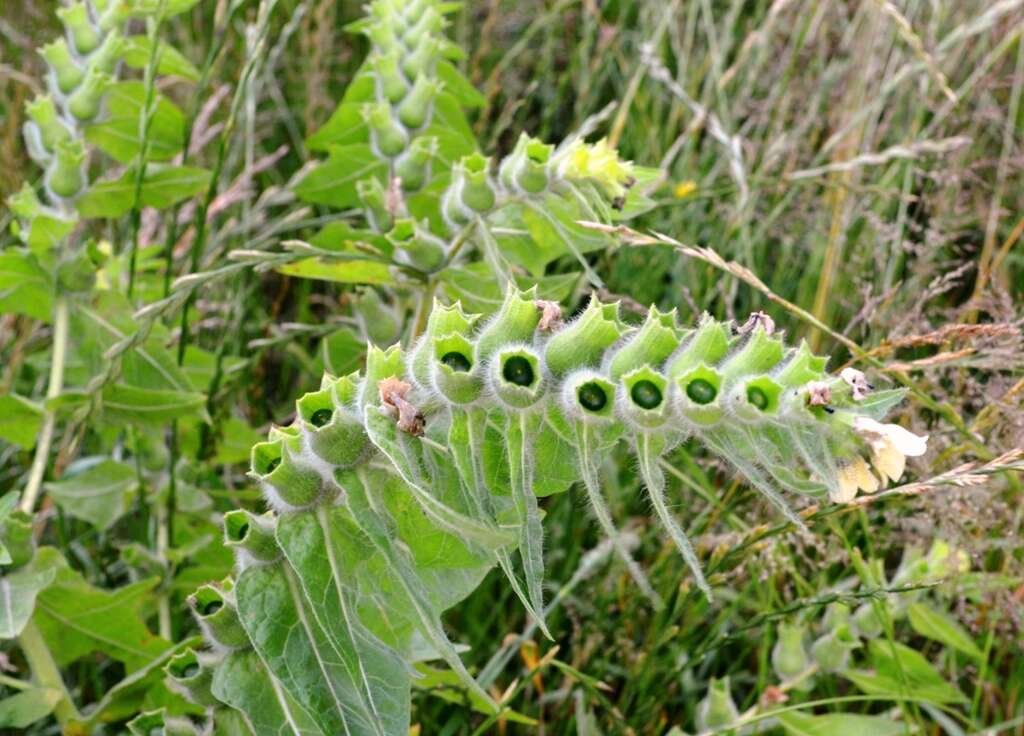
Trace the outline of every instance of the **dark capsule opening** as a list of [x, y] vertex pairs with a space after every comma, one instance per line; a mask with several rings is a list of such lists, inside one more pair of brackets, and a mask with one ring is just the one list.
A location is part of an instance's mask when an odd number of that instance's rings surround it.
[[171, 660], [169, 667], [171, 674], [178, 679], [186, 679], [195, 676], [199, 671], [199, 666], [194, 656], [188, 654]]
[[589, 382], [579, 387], [577, 391], [578, 402], [585, 408], [591, 411], [601, 411], [606, 405], [608, 400], [606, 391], [602, 386], [595, 382]]
[[660, 405], [663, 399], [662, 393], [658, 386], [653, 382], [649, 380], [641, 380], [634, 384], [631, 390], [631, 397], [634, 403], [645, 409], [653, 409]]
[[766, 409], [769, 403], [768, 398], [764, 391], [760, 388], [756, 386], [750, 386], [747, 390], [747, 401], [762, 411]]
[[717, 394], [716, 388], [708, 381], [704, 379], [698, 378], [690, 382], [686, 388], [686, 393], [689, 398], [696, 403], [702, 405], [710, 403], [714, 400]]
[[274, 472], [281, 463], [281, 458], [279, 457], [272, 458], [267, 464], [266, 467], [265, 475], [268, 475]]
[[225, 514], [224, 523], [227, 536], [230, 541], [239, 542], [245, 538], [249, 529], [249, 523], [244, 512], [238, 510]]
[[535, 379], [533, 367], [529, 360], [525, 357], [521, 356], [512, 356], [505, 361], [502, 370], [502, 374], [505, 380], [515, 385], [524, 387], [528, 387], [532, 385]]
[[457, 351], [452, 351], [445, 354], [441, 357], [441, 362], [447, 366], [453, 371], [458, 372], [468, 372], [471, 368], [471, 362], [465, 355]]
[[319, 409], [312, 414], [310, 418], [310, 423], [317, 428], [322, 427], [330, 423], [333, 413], [331, 409], [323, 408], [324, 409]]
[[224, 604], [221, 599], [213, 598], [212, 599], [199, 603], [198, 609], [200, 614], [204, 616], [209, 616], [220, 610]]

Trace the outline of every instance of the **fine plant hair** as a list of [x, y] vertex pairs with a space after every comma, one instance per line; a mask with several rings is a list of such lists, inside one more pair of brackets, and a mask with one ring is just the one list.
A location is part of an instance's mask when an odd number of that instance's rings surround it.
[[[225, 543], [236, 552], [236, 575], [198, 590], [189, 601], [214, 653], [203, 666], [209, 686], [202, 696], [241, 711], [257, 732], [293, 732], [405, 734], [409, 726], [411, 673], [422, 658], [443, 658], [486, 713], [501, 708], [467, 671], [442, 625], [440, 614], [469, 594], [496, 563], [543, 632], [543, 535], [536, 497], [560, 493], [581, 480], [599, 525], [653, 607], [663, 602], [627, 549], [604, 503], [595, 467], [620, 441], [632, 448], [658, 517], [688, 563], [697, 585], [710, 596], [697, 556], [666, 503], [658, 460], [683, 437], [694, 436], [736, 469], [799, 527], [803, 525], [775, 488], [809, 496], [841, 495], [843, 473], [867, 448], [852, 429], [859, 419], [878, 420], [903, 396], [899, 390], [858, 395], [859, 385], [824, 373], [824, 361], [805, 346], [787, 349], [763, 314], [741, 328], [705, 316], [695, 328], [682, 330], [673, 314], [652, 309], [642, 326], [630, 329], [618, 319], [618, 305], [595, 300], [575, 320], [560, 322], [549, 303], [512, 287], [499, 311], [487, 318], [435, 302], [423, 336], [410, 349], [370, 347], [365, 375], [325, 376], [320, 388], [296, 401], [296, 420], [253, 447], [251, 473], [272, 510], [261, 516], [238, 509], [225, 518]], [[524, 586], [509, 554], [518, 548]], [[242, 668], [252, 673], [243, 684], [236, 679]]]
[[0, 13], [6, 175], [0, 258], [0, 732], [193, 735], [512, 733], [868, 733], [1005, 730], [1020, 726], [1019, 585], [1022, 358], [1015, 152], [1024, 85], [1021, 2], [709, 3], [602, 3], [274, 0], [11, 0]]

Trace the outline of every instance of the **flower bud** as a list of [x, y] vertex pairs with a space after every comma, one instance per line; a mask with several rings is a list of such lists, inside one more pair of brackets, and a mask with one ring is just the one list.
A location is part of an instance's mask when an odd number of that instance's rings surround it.
[[592, 298], [582, 314], [553, 336], [546, 345], [545, 358], [549, 371], [557, 377], [563, 376], [574, 368], [592, 366], [598, 363], [606, 350], [620, 338], [625, 330], [618, 318], [618, 303], [601, 304], [596, 298]]
[[414, 129], [420, 128], [427, 122], [434, 99], [439, 89], [439, 84], [422, 73], [416, 80], [410, 92], [398, 106], [398, 118], [407, 128]]
[[518, 140], [515, 148], [502, 162], [499, 171], [501, 183], [510, 190], [536, 194], [545, 190], [549, 182], [548, 165], [554, 147], [523, 133]]
[[813, 658], [823, 672], [840, 672], [845, 670], [849, 667], [850, 651], [860, 647], [859, 640], [855, 637], [848, 624], [841, 624], [817, 639], [812, 646], [811, 651]]
[[26, 105], [26, 112], [35, 124], [38, 131], [40, 141], [44, 149], [50, 153], [54, 152], [58, 144], [68, 141], [72, 135], [70, 131], [60, 117], [52, 98], [47, 95], [40, 95]]
[[651, 307], [645, 321], [638, 331], [629, 338], [628, 342], [616, 351], [608, 366], [608, 372], [612, 379], [616, 380], [626, 373], [643, 365], [660, 366], [679, 346], [682, 334], [677, 323], [675, 310], [663, 313], [655, 307]]
[[221, 646], [234, 649], [248, 646], [250, 642], [246, 633], [240, 622], [231, 591], [232, 584], [228, 580], [227, 583], [202, 585], [188, 599], [188, 604], [208, 637]]
[[201, 655], [189, 647], [171, 657], [167, 664], [163, 669], [169, 679], [189, 701], [198, 705], [207, 706], [215, 705], [219, 702], [213, 695], [211, 691], [213, 668]]
[[495, 204], [495, 192], [489, 177], [489, 160], [478, 152], [461, 158], [453, 168], [452, 181], [442, 201], [442, 212], [450, 223], [463, 224], [474, 218], [476, 214], [488, 212]]
[[838, 602], [833, 602], [827, 608], [822, 623], [824, 630], [832, 630], [850, 623], [850, 608], [845, 604]]
[[386, 237], [394, 247], [394, 257], [397, 262], [402, 263], [422, 272], [432, 273], [444, 265], [446, 256], [446, 243], [430, 232], [427, 227], [411, 219], [396, 220], [393, 227]]
[[89, 67], [97, 69], [108, 74], [114, 71], [123, 52], [125, 41], [118, 31], [113, 30], [106, 36], [96, 52], [91, 55], [89, 61]]
[[46, 181], [53, 193], [64, 199], [73, 197], [81, 191], [86, 184], [86, 178], [84, 167], [86, 156], [86, 149], [81, 140], [71, 139], [57, 145], [54, 158], [47, 172]]
[[342, 399], [335, 394], [334, 387], [330, 386], [319, 391], [308, 393], [296, 402], [297, 414], [309, 448], [320, 458], [332, 465], [344, 468], [352, 467], [365, 457], [368, 440], [361, 422], [351, 412]]
[[396, 50], [385, 54], [375, 54], [369, 62], [374, 71], [378, 83], [378, 87], [388, 101], [393, 104], [400, 102], [406, 95], [409, 89], [409, 84], [399, 68], [399, 54]]
[[408, 78], [413, 79], [422, 74], [433, 74], [435, 63], [439, 55], [440, 41], [433, 37], [423, 37], [411, 52], [405, 55], [401, 63], [402, 69]]
[[[873, 603], [868, 602], [860, 606], [854, 613], [852, 619], [852, 623], [857, 633], [861, 636], [867, 639], [875, 638], [881, 635], [884, 630], [883, 623]], [[884, 605], [880, 603], [877, 605]]]
[[414, 139], [408, 150], [401, 154], [395, 163], [395, 175], [400, 178], [402, 189], [408, 192], [420, 190], [426, 185], [430, 178], [430, 164], [437, 152], [438, 141], [436, 137], [421, 136]]
[[368, 25], [364, 32], [378, 52], [383, 55], [395, 54], [397, 57], [403, 49], [393, 27], [394, 23], [392, 19], [388, 18], [380, 18], [379, 22], [374, 22]]
[[670, 385], [667, 379], [648, 365], [644, 365], [628, 373], [621, 378], [618, 402], [622, 415], [637, 426], [646, 429], [653, 429], [664, 425], [671, 417], [671, 402], [669, 398]]
[[94, 67], [90, 67], [84, 81], [70, 96], [68, 100], [68, 111], [77, 119], [84, 122], [88, 122], [94, 119], [98, 114], [106, 92], [113, 80], [109, 75]]
[[698, 704], [696, 709], [695, 720], [698, 731], [706, 731], [728, 726], [736, 721], [739, 717], [739, 711], [731, 696], [729, 677], [719, 679], [712, 678], [707, 695]]
[[502, 306], [482, 330], [476, 342], [477, 362], [485, 361], [502, 345], [514, 342], [527, 342], [532, 340], [542, 315], [536, 304], [536, 287], [524, 292], [511, 288], [507, 291]]
[[428, 6], [417, 16], [406, 16], [416, 18], [415, 22], [402, 34], [402, 41], [408, 48], [415, 48], [426, 38], [437, 35], [443, 30], [444, 24], [443, 16], [433, 7]]
[[394, 219], [387, 203], [387, 195], [380, 181], [375, 178], [361, 179], [356, 184], [356, 191], [365, 212], [367, 219], [372, 227], [379, 232], [385, 232], [391, 229]]
[[373, 144], [381, 157], [394, 158], [404, 150], [409, 142], [407, 132], [393, 119], [391, 107], [386, 103], [372, 103], [363, 106], [363, 115], [371, 132]]
[[123, 2], [119, 0], [93, 0], [93, 5], [98, 15], [98, 26], [102, 32], [109, 32], [121, 26], [124, 22], [130, 18], [132, 10], [131, 3]]
[[568, 416], [572, 416], [591, 423], [606, 423], [614, 419], [615, 385], [591, 369], [584, 369], [570, 374], [562, 384], [562, 403]]
[[253, 559], [263, 562], [271, 562], [279, 558], [280, 552], [274, 537], [273, 519], [268, 515], [259, 517], [244, 509], [235, 509], [224, 514], [223, 521], [225, 541], [225, 546], [236, 551], [244, 551]]
[[71, 35], [76, 51], [81, 55], [88, 55], [98, 47], [102, 39], [99, 31], [93, 24], [90, 18], [86, 4], [82, 2], [76, 2], [67, 7], [58, 9], [56, 13]]
[[584, 143], [581, 139], [577, 139], [558, 154], [556, 169], [560, 177], [571, 181], [580, 179], [589, 180], [598, 186], [616, 209], [622, 209], [628, 189], [636, 183], [636, 171], [632, 161], [623, 161], [619, 156], [619, 152], [607, 144], [608, 140], [603, 138], [596, 143]]
[[252, 448], [250, 475], [261, 483], [270, 500], [278, 499], [289, 507], [306, 507], [315, 502], [321, 495], [323, 480], [318, 472], [300, 461], [302, 452], [301, 442], [298, 437], [281, 430], [278, 437], [270, 441], [258, 443]]
[[784, 682], [795, 679], [807, 671], [811, 664], [809, 657], [804, 644], [804, 627], [797, 625], [787, 625], [783, 624], [778, 627], [777, 634], [777, 640], [771, 652], [771, 662], [777, 676]]
[[543, 373], [540, 356], [530, 347], [521, 344], [502, 347], [491, 360], [488, 378], [493, 392], [503, 404], [512, 409], [525, 409], [535, 404], [543, 395], [546, 382]]
[[56, 79], [58, 88], [63, 94], [68, 94], [80, 84], [85, 75], [85, 69], [73, 58], [65, 38], [60, 38], [42, 47], [40, 53], [48, 63]]

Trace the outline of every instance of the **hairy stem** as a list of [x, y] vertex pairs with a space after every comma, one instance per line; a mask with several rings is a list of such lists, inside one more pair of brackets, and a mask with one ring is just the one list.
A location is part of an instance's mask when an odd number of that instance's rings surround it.
[[629, 573], [643, 593], [659, 611], [664, 607], [664, 603], [647, 578], [645, 574], [623, 543], [620, 533], [615, 526], [609, 510], [600, 491], [600, 484], [597, 478], [595, 459], [589, 449], [593, 439], [592, 432], [583, 422], [578, 428], [581, 476], [593, 511], [605, 535], [611, 542], [617, 554], [626, 566]]
[[663, 525], [693, 574], [697, 585], [710, 602], [713, 596], [709, 585], [706, 580], [695, 552], [686, 534], [669, 509], [665, 497], [665, 478], [657, 464], [657, 454], [652, 448], [653, 439], [650, 432], [641, 432], [637, 438], [637, 455], [641, 474], [648, 490], [648, 494]]
[[[44, 409], [44, 421], [37, 443], [32, 465], [20, 506], [25, 513], [32, 513], [37, 501], [47, 466], [56, 422], [56, 410], [46, 405]], [[46, 398], [48, 403], [59, 396], [63, 388], [68, 338], [69, 316], [69, 306], [67, 298], [63, 295], [57, 295], [54, 310], [53, 349], [50, 374]]]
[[78, 711], [71, 699], [55, 661], [41, 633], [34, 622], [30, 619], [19, 636], [19, 645], [30, 667], [34, 680], [40, 687], [59, 691], [63, 695], [54, 708], [54, 715], [62, 726], [72, 719], [80, 717]]

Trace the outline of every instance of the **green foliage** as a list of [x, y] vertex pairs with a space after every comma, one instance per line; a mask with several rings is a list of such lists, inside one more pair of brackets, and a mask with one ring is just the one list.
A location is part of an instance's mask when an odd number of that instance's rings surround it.
[[1012, 609], [1020, 583], [1020, 320], [1015, 128], [1024, 91], [1014, 3], [816, 5], [810, 2], [697, 4], [375, 1], [362, 8], [321, 0], [68, 0], [55, 12], [10, 0], [3, 11], [4, 75], [0, 284], [0, 730], [31, 734], [496, 733], [867, 733], [1008, 731], [1020, 725], [1022, 667]]
[[[233, 511], [225, 523], [226, 542], [236, 553], [237, 579], [199, 589], [190, 602], [212, 645], [234, 653], [210, 664], [217, 682], [221, 668], [233, 669], [237, 651], [252, 646], [267, 671], [253, 680], [245, 696], [215, 697], [254, 719], [266, 693], [278, 688], [324, 732], [403, 734], [409, 727], [410, 672], [420, 659], [444, 658], [466, 687], [492, 709], [497, 707], [466, 670], [441, 624], [440, 614], [470, 593], [493, 564], [500, 566], [520, 600], [543, 629], [543, 531], [536, 495], [563, 492], [582, 479], [602, 528], [642, 588], [659, 607], [662, 601], [626, 549], [606, 509], [594, 468], [620, 439], [632, 445], [655, 506], [702, 588], [711, 595], [688, 539], [662, 499], [665, 481], [657, 465], [662, 455], [687, 434], [707, 440], [743, 472], [767, 473], [774, 483], [801, 494], [840, 493], [838, 476], [810, 478], [854, 442], [851, 426], [861, 410], [842, 379], [829, 379], [805, 348], [788, 350], [760, 324], [741, 335], [707, 317], [698, 330], [680, 330], [673, 315], [654, 311], [639, 329], [620, 323], [616, 306], [593, 303], [577, 319], [562, 325], [557, 307], [513, 288], [499, 311], [488, 318], [436, 304], [421, 338], [411, 350], [370, 348], [365, 376], [324, 377], [320, 390], [298, 400], [294, 425], [272, 429], [268, 441], [254, 446], [251, 471], [275, 513], [260, 517]], [[688, 392], [692, 362], [717, 375], [718, 394], [705, 402], [693, 402]], [[770, 403], [753, 401], [747, 388], [753, 381], [782, 386]], [[782, 502], [762, 475], [749, 479], [776, 503]], [[728, 335], [726, 351], [706, 347], [708, 334]], [[772, 459], [801, 455], [807, 460], [803, 471]], [[835, 397], [827, 406], [812, 403], [813, 392], [823, 388]], [[518, 548], [525, 590], [509, 554]], [[641, 376], [647, 391], [630, 390], [635, 376]], [[810, 434], [819, 438], [813, 450], [800, 444]], [[709, 727], [726, 721], [707, 715]]]

